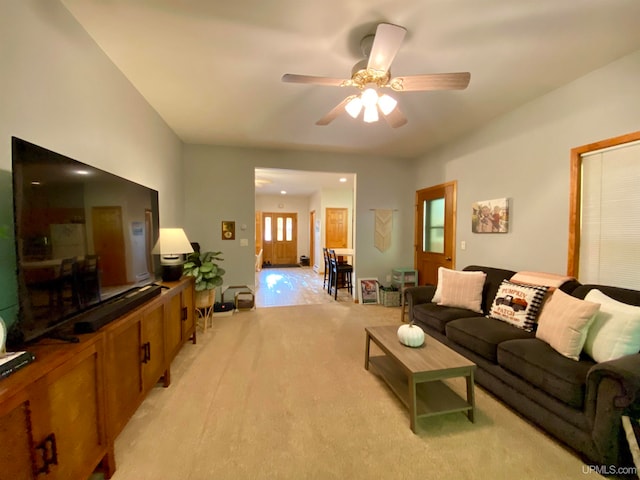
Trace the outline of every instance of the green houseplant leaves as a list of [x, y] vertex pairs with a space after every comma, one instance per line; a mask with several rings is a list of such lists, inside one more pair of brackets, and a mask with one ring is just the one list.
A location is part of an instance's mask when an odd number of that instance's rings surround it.
[[222, 252], [194, 252], [189, 254], [183, 268], [183, 274], [186, 276], [191, 276], [195, 277], [195, 289], [197, 292], [205, 290], [210, 290], [223, 284], [222, 276], [225, 274], [225, 270], [219, 266], [216, 262], [223, 261]]

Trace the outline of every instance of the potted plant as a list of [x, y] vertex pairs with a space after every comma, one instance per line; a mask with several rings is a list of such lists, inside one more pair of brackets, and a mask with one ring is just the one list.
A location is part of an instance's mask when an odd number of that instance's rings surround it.
[[221, 256], [222, 252], [200, 252], [196, 251], [187, 255], [187, 260], [183, 268], [183, 275], [195, 277], [196, 307], [201, 308], [205, 308], [213, 305], [215, 298], [215, 288], [222, 285], [223, 281], [222, 277], [226, 271], [215, 262], [224, 261]]

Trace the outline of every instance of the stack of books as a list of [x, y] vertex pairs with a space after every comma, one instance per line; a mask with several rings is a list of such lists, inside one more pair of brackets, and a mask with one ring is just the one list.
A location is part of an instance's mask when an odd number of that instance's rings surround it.
[[31, 352], [23, 351], [17, 352], [10, 352], [1, 357], [0, 358], [0, 379], [2, 379], [17, 371], [35, 360], [35, 356]]

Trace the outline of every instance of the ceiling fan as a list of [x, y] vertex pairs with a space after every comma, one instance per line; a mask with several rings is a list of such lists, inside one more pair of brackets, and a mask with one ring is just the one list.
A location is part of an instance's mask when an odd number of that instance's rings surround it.
[[378, 121], [380, 111], [391, 127], [396, 128], [407, 123], [407, 118], [397, 106], [397, 101], [389, 95], [378, 95], [378, 89], [388, 88], [396, 92], [440, 90], [461, 90], [468, 86], [470, 79], [470, 72], [430, 74], [391, 77], [390, 66], [400, 47], [406, 33], [406, 28], [394, 24], [380, 23], [377, 27], [375, 35], [367, 35], [362, 39], [361, 46], [366, 58], [354, 65], [350, 79], [346, 79], [286, 73], [282, 77], [283, 82], [349, 87], [357, 87], [362, 93], [348, 96], [325, 115], [315, 123], [319, 125], [327, 125], [345, 111], [355, 119], [363, 112], [363, 120], [368, 123]]

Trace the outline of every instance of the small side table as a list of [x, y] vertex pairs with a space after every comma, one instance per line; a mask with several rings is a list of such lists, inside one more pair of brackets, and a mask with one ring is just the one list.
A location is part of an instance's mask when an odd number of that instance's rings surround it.
[[405, 297], [404, 292], [405, 288], [418, 285], [418, 272], [416, 269], [408, 268], [394, 268], [392, 271], [392, 279], [391, 284], [398, 287], [401, 294], [401, 320], [404, 324], [405, 310], [406, 309], [405, 302]]

